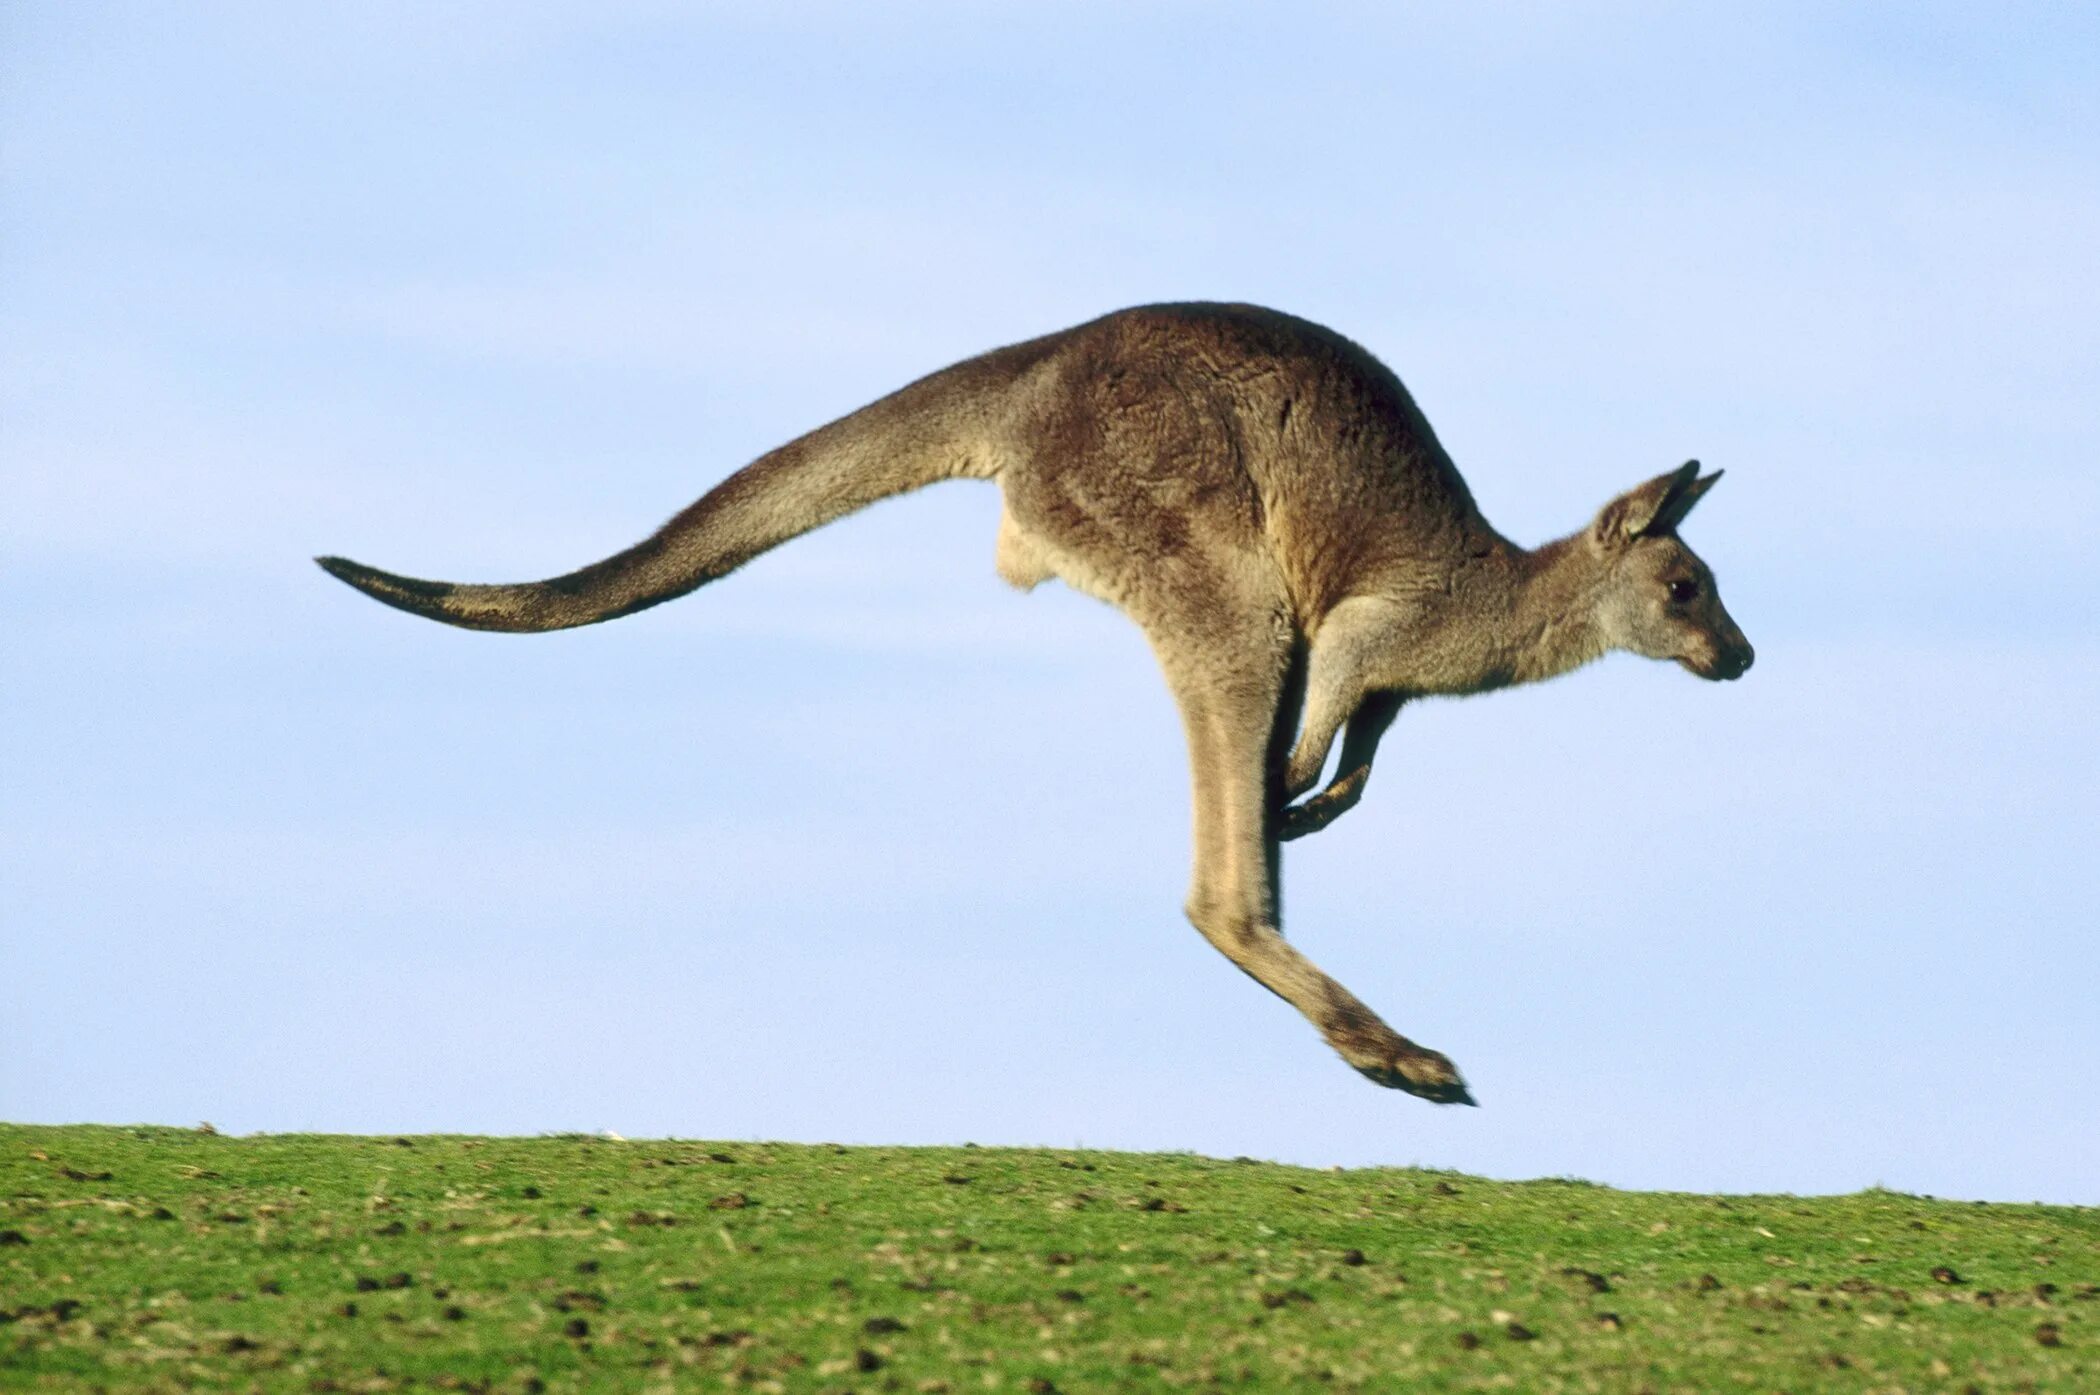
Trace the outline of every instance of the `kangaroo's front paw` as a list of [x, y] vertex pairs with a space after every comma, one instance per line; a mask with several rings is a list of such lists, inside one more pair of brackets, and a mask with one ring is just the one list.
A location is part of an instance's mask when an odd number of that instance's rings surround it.
[[1278, 840], [1290, 841], [1316, 832], [1326, 827], [1347, 807], [1320, 795], [1294, 806], [1287, 807], [1281, 812], [1278, 829]]
[[1440, 1104], [1476, 1104], [1454, 1063], [1441, 1053], [1416, 1045], [1394, 1034], [1386, 1042], [1333, 1042], [1345, 1061], [1375, 1083]]
[[1284, 842], [1319, 831], [1356, 805], [1360, 801], [1369, 767], [1359, 767], [1340, 776], [1326, 788], [1302, 802], [1282, 809], [1278, 824], [1278, 838]]

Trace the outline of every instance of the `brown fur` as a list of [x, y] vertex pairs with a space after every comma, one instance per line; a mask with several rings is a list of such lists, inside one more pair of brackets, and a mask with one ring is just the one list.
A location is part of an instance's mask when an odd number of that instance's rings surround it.
[[[538, 631], [608, 620], [689, 592], [783, 541], [888, 495], [950, 477], [995, 479], [1004, 494], [996, 566], [1023, 589], [1055, 577], [1123, 609], [1146, 631], [1182, 712], [1194, 775], [1195, 871], [1186, 913], [1213, 946], [1307, 1017], [1348, 1063], [1376, 1081], [1439, 1102], [1472, 1102], [1450, 1060], [1401, 1036], [1281, 938], [1277, 890], [1280, 843], [1322, 829], [1361, 798], [1379, 740], [1409, 698], [1477, 692], [1556, 676], [1616, 648], [1675, 661], [1706, 678], [1737, 678], [1753, 652], [1719, 600], [1710, 570], [1677, 538], [1677, 524], [1713, 483], [1693, 462], [1615, 498], [1583, 532], [1528, 551], [1493, 530], [1401, 382], [1366, 351], [1326, 328], [1258, 307], [1200, 304], [1137, 308], [955, 365], [769, 453], [719, 485], [640, 545], [561, 578], [513, 586], [454, 585], [394, 576], [338, 558], [319, 559], [330, 572], [392, 606], [467, 628]], [[1343, 748], [1334, 778], [1313, 794], [1338, 734]]]

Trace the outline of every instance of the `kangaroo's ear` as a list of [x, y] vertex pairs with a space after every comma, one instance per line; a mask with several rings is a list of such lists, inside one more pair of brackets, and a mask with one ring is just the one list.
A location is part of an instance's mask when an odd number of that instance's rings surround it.
[[[1672, 493], [1665, 505], [1647, 530], [1652, 533], [1674, 531], [1690, 511], [1718, 481], [1725, 472], [1717, 470], [1711, 474], [1696, 478], [1690, 483]], [[1693, 460], [1687, 467], [1696, 473], [1699, 464]]]
[[1642, 536], [1666, 533], [1676, 528], [1688, 512], [1722, 475], [1721, 471], [1700, 479], [1698, 461], [1692, 460], [1617, 497], [1602, 509], [1590, 528], [1591, 541], [1604, 549], [1623, 546]]

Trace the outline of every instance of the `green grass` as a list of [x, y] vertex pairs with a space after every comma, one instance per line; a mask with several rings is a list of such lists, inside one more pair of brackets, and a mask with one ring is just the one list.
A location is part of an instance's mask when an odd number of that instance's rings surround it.
[[549, 1138], [226, 1136], [159, 1128], [0, 1126], [0, 1390], [484, 1390], [1089, 1391], [1187, 1388], [1549, 1391], [2100, 1390], [2100, 1210], [1937, 1201], [1883, 1192], [1813, 1199], [1629, 1193], [1572, 1181], [1501, 1183], [1419, 1170], [1320, 1171], [1191, 1156], [996, 1149], [916, 1149]]

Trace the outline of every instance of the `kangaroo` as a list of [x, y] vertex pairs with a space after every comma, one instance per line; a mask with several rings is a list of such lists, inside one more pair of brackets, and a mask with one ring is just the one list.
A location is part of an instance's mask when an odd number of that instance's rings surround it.
[[[385, 604], [451, 625], [493, 631], [548, 631], [620, 618], [695, 590], [783, 542], [886, 497], [949, 478], [995, 480], [1002, 494], [995, 569], [1022, 591], [1054, 578], [1123, 610], [1146, 634], [1182, 715], [1192, 770], [1194, 867], [1186, 917], [1232, 963], [1299, 1011], [1347, 1063], [1376, 1083], [1438, 1103], [1475, 1103], [1452, 1060], [1403, 1036], [1285, 940], [1280, 931], [1280, 844], [1323, 829], [1361, 800], [1380, 739], [1409, 700], [1468, 694], [1555, 677], [1616, 649], [1674, 662], [1706, 680], [1735, 680], [1751, 666], [1754, 651], [1721, 602], [1711, 570], [1677, 536], [1684, 517], [1721, 476], [1690, 462], [1615, 497], [1577, 534], [1526, 550], [1487, 524], [1462, 478], [1401, 381], [1367, 351], [1329, 328], [1248, 305], [1198, 303], [1138, 307], [960, 362], [760, 456], [628, 550], [551, 580], [509, 585], [455, 584], [401, 577], [334, 556], [316, 559], [328, 572]], [[1337, 772], [1318, 787], [1338, 734]]]

